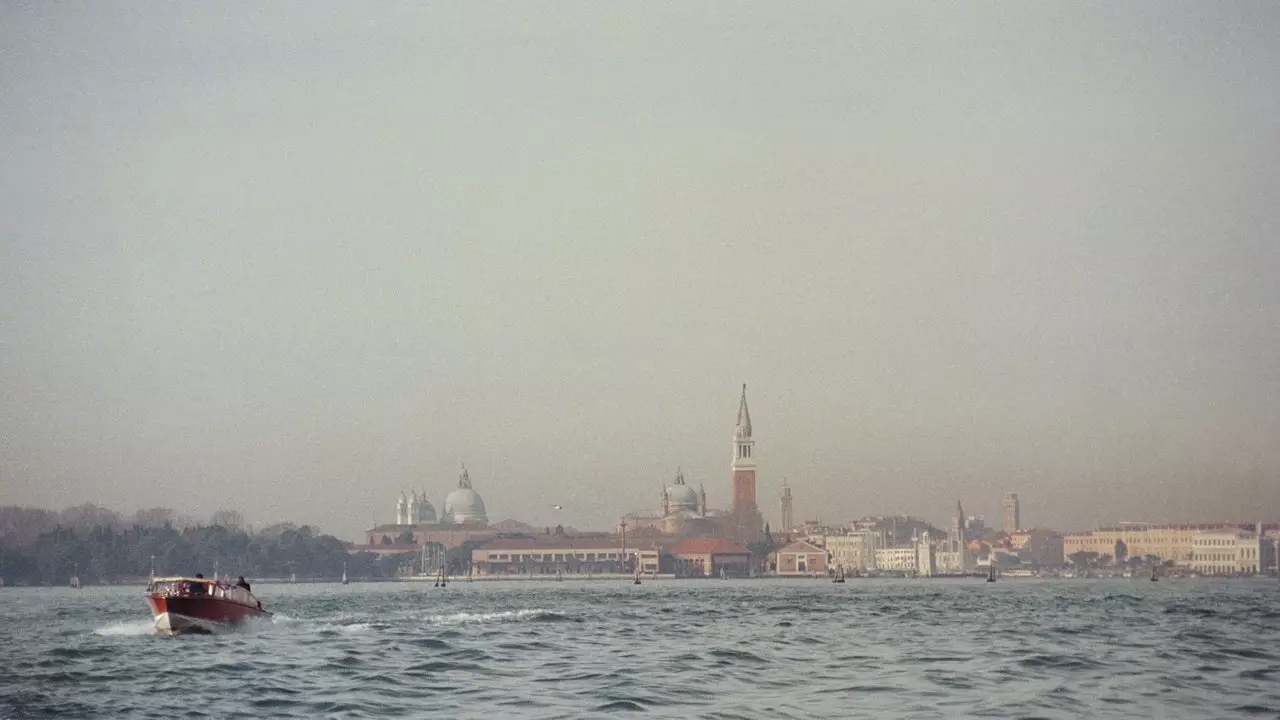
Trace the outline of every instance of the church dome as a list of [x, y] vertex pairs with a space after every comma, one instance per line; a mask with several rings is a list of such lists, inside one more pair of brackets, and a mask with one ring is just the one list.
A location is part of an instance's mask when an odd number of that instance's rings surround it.
[[443, 521], [461, 524], [466, 523], [487, 524], [487, 515], [484, 503], [479, 494], [472, 489], [469, 474], [464, 467], [459, 480], [458, 488], [448, 495], [443, 506]]
[[683, 509], [696, 510], [698, 501], [697, 493], [689, 486], [683, 484], [671, 485], [666, 489], [670, 512], [675, 512]]
[[667, 504], [667, 514], [670, 515], [685, 510], [696, 514], [699, 501], [698, 494], [686, 484], [682, 471], [678, 470], [674, 483], [663, 490], [663, 495]]
[[437, 514], [433, 505], [424, 497], [421, 500], [417, 510], [418, 514], [417, 523], [435, 523], [437, 520]]

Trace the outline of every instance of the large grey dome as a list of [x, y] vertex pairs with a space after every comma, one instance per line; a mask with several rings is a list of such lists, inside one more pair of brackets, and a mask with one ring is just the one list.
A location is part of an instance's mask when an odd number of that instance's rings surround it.
[[670, 512], [675, 512], [683, 509], [696, 510], [698, 502], [697, 493], [689, 486], [682, 484], [669, 486], [666, 490], [668, 497], [668, 501]]
[[464, 467], [459, 480], [458, 488], [448, 495], [443, 506], [442, 521], [462, 524], [467, 523], [487, 524], [487, 515], [484, 503], [479, 494], [472, 489], [469, 474]]
[[450, 493], [446, 499], [444, 506], [444, 515], [447, 520], [454, 523], [487, 523], [487, 515], [483, 500], [475, 491], [469, 488], [460, 488]]

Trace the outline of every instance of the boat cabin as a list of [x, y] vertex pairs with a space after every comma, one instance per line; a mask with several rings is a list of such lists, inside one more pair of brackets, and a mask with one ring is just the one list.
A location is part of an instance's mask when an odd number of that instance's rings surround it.
[[172, 598], [185, 598], [208, 597], [226, 600], [252, 606], [258, 606], [259, 602], [249, 590], [220, 581], [204, 578], [172, 577], [168, 578], [153, 578], [146, 589], [148, 594]]

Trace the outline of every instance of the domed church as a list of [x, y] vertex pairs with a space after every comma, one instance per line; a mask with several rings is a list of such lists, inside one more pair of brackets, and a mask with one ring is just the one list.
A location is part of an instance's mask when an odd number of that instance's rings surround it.
[[484, 502], [480, 495], [473, 489], [468, 472], [464, 466], [460, 475], [457, 488], [448, 495], [445, 501], [441, 518], [441, 523], [477, 525], [487, 525], [488, 521]]

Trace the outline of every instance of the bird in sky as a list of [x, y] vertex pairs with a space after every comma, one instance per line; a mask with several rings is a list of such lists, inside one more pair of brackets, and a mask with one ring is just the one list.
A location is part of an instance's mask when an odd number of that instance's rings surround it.
[[563, 506], [558, 504], [552, 506], [555, 510], [560, 511], [558, 510], [563, 510]]

